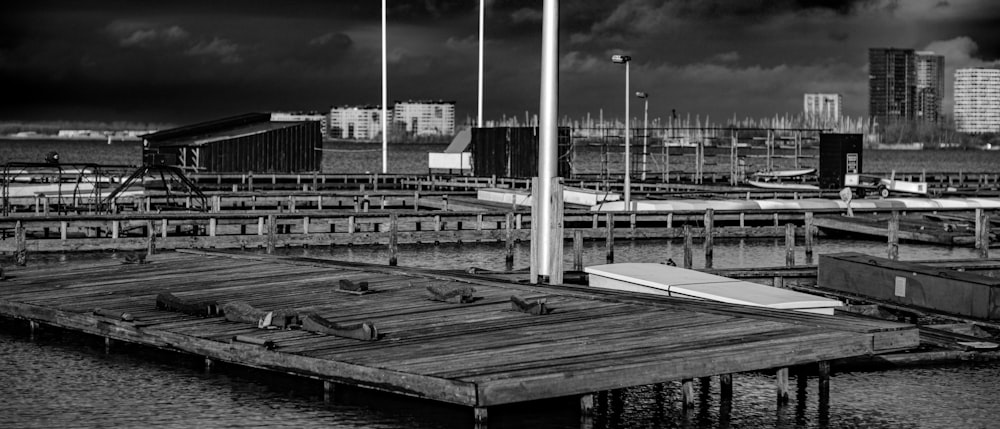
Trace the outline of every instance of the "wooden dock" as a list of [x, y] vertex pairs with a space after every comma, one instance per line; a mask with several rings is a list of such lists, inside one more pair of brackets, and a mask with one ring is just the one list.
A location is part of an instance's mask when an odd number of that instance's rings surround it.
[[[787, 367], [818, 363], [821, 369], [832, 360], [908, 349], [918, 346], [918, 332], [912, 325], [774, 310], [665, 297], [655, 297], [566, 285], [529, 285], [435, 271], [345, 263], [317, 259], [187, 251], [153, 254], [143, 262], [111, 258], [44, 266], [8, 267], [0, 288], [0, 315], [103, 337], [203, 356], [207, 363], [215, 360], [322, 380], [326, 388], [346, 384], [472, 407], [477, 420], [485, 420], [487, 406], [580, 395], [583, 407], [591, 393], [611, 389], [767, 369], [784, 370], [787, 396]], [[378, 340], [367, 341], [297, 329], [259, 329], [256, 324], [230, 321], [219, 315], [204, 317], [156, 308], [156, 298], [163, 292], [188, 301], [243, 302], [265, 311], [286, 310], [300, 314], [311, 313], [341, 324], [368, 322], [378, 327]], [[441, 289], [474, 287], [473, 302], [459, 303], [430, 300], [429, 285]], [[517, 310], [513, 296], [530, 304], [544, 303], [551, 312], [539, 315]], [[339, 280], [368, 283], [368, 294], [338, 290]]]

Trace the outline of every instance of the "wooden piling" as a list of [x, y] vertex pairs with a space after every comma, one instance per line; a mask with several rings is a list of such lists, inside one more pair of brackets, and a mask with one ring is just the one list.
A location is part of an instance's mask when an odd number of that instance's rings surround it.
[[892, 260], [898, 260], [898, 242], [899, 222], [900, 216], [898, 210], [892, 210], [888, 225], [888, 258]]
[[154, 224], [152, 220], [146, 220], [147, 226], [148, 236], [146, 242], [146, 246], [147, 256], [152, 256], [155, 252], [155, 231]]
[[398, 218], [396, 213], [391, 213], [389, 220], [390, 226], [389, 230], [388, 249], [390, 254], [389, 261], [389, 266], [397, 266], [398, 260]]
[[575, 230], [573, 236], [573, 271], [583, 271], [583, 232], [580, 230]]
[[786, 266], [791, 267], [795, 265], [795, 253], [794, 249], [795, 243], [795, 225], [789, 222], [786, 226], [785, 236], [786, 252], [785, 262]]
[[505, 228], [505, 264], [507, 271], [513, 270], [514, 258], [514, 240], [513, 231], [514, 213], [509, 211], [506, 215]]
[[335, 393], [335, 384], [332, 382], [324, 379], [323, 384], [324, 402], [329, 403], [333, 402]]
[[813, 264], [813, 245], [814, 237], [813, 214], [812, 212], [806, 212], [805, 215], [804, 233], [805, 241], [805, 252], [806, 264]]
[[785, 367], [783, 368], [779, 368], [776, 372], [776, 379], [777, 401], [779, 405], [787, 404], [789, 400], [789, 368]]
[[683, 227], [684, 244], [683, 261], [683, 267], [689, 269], [693, 268], [693, 253], [692, 255], [693, 240], [692, 233], [690, 225], [685, 224]]
[[732, 401], [733, 391], [733, 375], [730, 373], [719, 375], [720, 391], [720, 401]]
[[705, 263], [705, 268], [709, 269], [713, 268], [713, 240], [714, 218], [714, 209], [707, 209], [704, 215], [704, 241]]
[[593, 414], [594, 404], [594, 393], [581, 395], [580, 400], [580, 410], [581, 416], [590, 416]]
[[276, 214], [269, 214], [268, 217], [267, 227], [267, 231], [266, 254], [273, 254], [275, 250], [276, 244], [277, 222]]
[[693, 379], [683, 379], [681, 389], [681, 398], [682, 404], [684, 409], [692, 409], [694, 406], [694, 396]]
[[25, 266], [27, 261], [27, 254], [26, 231], [21, 221], [17, 221], [15, 225], [15, 263], [20, 266]]
[[983, 245], [982, 238], [982, 230], [984, 226], [983, 220], [984, 212], [983, 208], [976, 208], [974, 213], [975, 219], [975, 230], [974, 235], [975, 243], [974, 245], [976, 249], [982, 249]]
[[614, 214], [609, 212], [605, 214], [606, 218], [605, 222], [606, 230], [606, 263], [610, 264], [614, 263]]
[[830, 383], [831, 369], [831, 365], [829, 361], [818, 361], [819, 397], [820, 404], [829, 403]]
[[990, 236], [990, 222], [989, 215], [984, 211], [981, 216], [977, 216], [977, 223], [981, 224], [980, 233], [980, 238], [976, 241], [980, 241], [979, 256], [984, 259], [989, 258]]

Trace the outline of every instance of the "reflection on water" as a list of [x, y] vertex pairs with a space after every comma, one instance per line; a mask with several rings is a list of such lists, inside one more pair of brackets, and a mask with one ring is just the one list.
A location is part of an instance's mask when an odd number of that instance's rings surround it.
[[[100, 340], [43, 329], [34, 341], [29, 340], [24, 321], [4, 321], [0, 326], [0, 350], [4, 376], [0, 388], [0, 414], [6, 427], [160, 427], [443, 428], [472, 427], [472, 417], [469, 409], [350, 389], [338, 389], [337, 401], [325, 405], [318, 381], [268, 376], [222, 365], [207, 375], [198, 359], [127, 345], [115, 345], [107, 356]], [[834, 373], [828, 408], [820, 406], [815, 375], [791, 375], [797, 388], [786, 407], [777, 408], [773, 374], [752, 373], [733, 376], [733, 404], [719, 404], [718, 378], [704, 385], [696, 379], [696, 408], [685, 413], [680, 403], [680, 383], [636, 387], [597, 394], [594, 417], [580, 424], [574, 400], [556, 400], [490, 409], [491, 428], [579, 428], [767, 427], [990, 428], [1000, 415], [1000, 401], [994, 401], [1000, 381], [1000, 362], [945, 365], [871, 372]], [[400, 245], [399, 265], [459, 269], [472, 266], [498, 270], [505, 268], [502, 243], [467, 244]], [[717, 240], [714, 249], [715, 267], [783, 266], [786, 251], [782, 240]], [[668, 257], [680, 262], [683, 249], [680, 241], [658, 240], [635, 241], [621, 240], [614, 245], [617, 262], [664, 262]], [[282, 253], [384, 264], [389, 255], [383, 246], [284, 248]], [[974, 250], [905, 244], [899, 250], [902, 259], [953, 259], [974, 257]], [[821, 240], [816, 245], [815, 254], [854, 251], [883, 256], [887, 250], [883, 242]], [[604, 241], [586, 242], [584, 258], [586, 265], [606, 263]], [[43, 258], [36, 253], [32, 263], [58, 263], [77, 258], [109, 258], [115, 254], [54, 255]], [[520, 243], [515, 249], [515, 266], [528, 266], [528, 244]], [[700, 242], [694, 252], [696, 268], [705, 264]], [[804, 263], [803, 248], [797, 248], [797, 262]], [[567, 247], [567, 267], [572, 257]]]

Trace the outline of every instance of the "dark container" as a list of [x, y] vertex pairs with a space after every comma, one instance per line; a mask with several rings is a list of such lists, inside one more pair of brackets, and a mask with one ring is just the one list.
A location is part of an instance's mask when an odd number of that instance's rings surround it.
[[844, 187], [844, 175], [850, 173], [862, 173], [863, 138], [861, 134], [848, 134], [820, 133], [819, 174], [818, 178], [820, 189], [840, 189]]
[[[538, 176], [538, 156], [539, 140], [537, 127], [500, 127], [496, 128], [472, 128], [470, 149], [474, 175], [487, 176], [495, 175], [503, 177], [529, 178]], [[561, 177], [567, 177], [572, 172], [569, 160], [570, 142], [570, 127], [558, 127], [557, 174]]]
[[900, 305], [909, 306], [965, 317], [993, 321], [1000, 320], [1000, 279], [977, 274], [927, 266], [919, 264], [892, 260], [854, 252], [820, 255], [819, 260], [817, 284], [821, 288], [835, 290]]

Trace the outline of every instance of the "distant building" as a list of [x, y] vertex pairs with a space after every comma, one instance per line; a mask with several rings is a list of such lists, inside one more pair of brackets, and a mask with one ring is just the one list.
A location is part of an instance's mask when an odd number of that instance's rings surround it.
[[[382, 111], [380, 106], [344, 106], [331, 108], [329, 116], [329, 137], [343, 139], [374, 140], [380, 136], [382, 127], [381, 117]], [[388, 115], [392, 116], [392, 110], [389, 110]]]
[[913, 120], [916, 115], [916, 92], [917, 78], [915, 56], [915, 51], [911, 49], [881, 48], [870, 48], [869, 53], [869, 116], [875, 118], [878, 123], [883, 125], [902, 120]]
[[967, 133], [991, 133], [1000, 132], [1000, 69], [979, 68], [956, 69], [954, 87], [954, 117], [957, 131]]
[[323, 136], [327, 136], [329, 132], [328, 123], [328, 116], [322, 112], [314, 111], [310, 112], [271, 112], [271, 121], [278, 122], [291, 122], [316, 121], [320, 123], [321, 132]]
[[916, 80], [915, 85], [916, 97], [915, 118], [922, 121], [931, 122], [938, 122], [940, 118], [942, 101], [945, 97], [944, 64], [944, 57], [927, 51], [915, 52]]
[[804, 113], [807, 118], [814, 118], [826, 120], [835, 120], [841, 117], [842, 107], [842, 94], [820, 93], [806, 93], [804, 96]]
[[140, 136], [143, 140], [145, 163], [180, 167], [185, 170], [199, 172], [269, 172], [280, 173], [320, 171], [321, 153], [315, 149], [323, 147], [319, 121], [273, 121], [271, 113], [249, 113], [160, 131]]
[[395, 101], [393, 112], [393, 120], [407, 132], [412, 135], [455, 135], [455, 101], [404, 101]]

